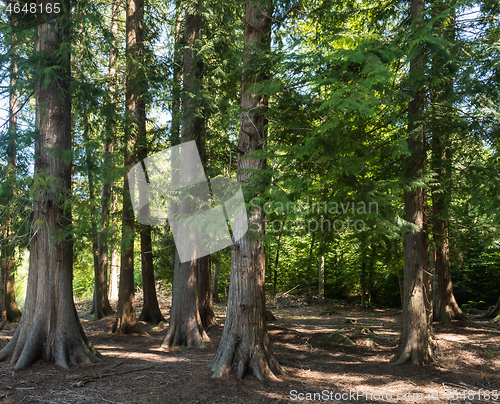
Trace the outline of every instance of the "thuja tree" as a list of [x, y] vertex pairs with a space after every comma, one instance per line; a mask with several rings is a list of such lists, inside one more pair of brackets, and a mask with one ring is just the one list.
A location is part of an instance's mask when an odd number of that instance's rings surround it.
[[[64, 0], [58, 13], [52, 8], [53, 13], [43, 14], [43, 21], [38, 27], [36, 47], [39, 62], [38, 69], [39, 82], [36, 88], [36, 126], [38, 133], [35, 145], [35, 180], [32, 190], [34, 200], [33, 211], [32, 237], [30, 251], [28, 283], [25, 310], [19, 326], [11, 340], [0, 353], [0, 360], [10, 360], [16, 369], [23, 369], [41, 358], [66, 368], [72, 363], [98, 361], [98, 354], [89, 343], [80, 324], [73, 301], [72, 276], [72, 241], [70, 228], [71, 212], [69, 204], [71, 189], [71, 109], [69, 91], [70, 78], [69, 29], [70, 1]], [[42, 7], [48, 6], [49, 2], [42, 1]]]
[[[135, 222], [129, 188], [128, 171], [124, 178], [122, 224], [122, 244], [119, 292], [116, 322], [112, 326], [112, 331], [121, 334], [139, 332], [136, 315], [135, 306], [134, 283], [134, 244]], [[125, 138], [123, 144], [125, 169], [129, 170], [136, 162], [137, 114], [137, 51], [137, 33], [139, 25], [139, 16], [143, 15], [144, 2], [140, 0], [126, 0], [126, 71], [127, 69], [125, 104], [126, 110], [126, 117]]]
[[[211, 365], [214, 377], [221, 377], [234, 370], [240, 379], [247, 373], [251, 373], [260, 380], [274, 377], [282, 372], [280, 365], [272, 353], [267, 331], [265, 317], [265, 252], [262, 238], [265, 233], [265, 216], [261, 209], [255, 209], [249, 212], [249, 219], [252, 224], [257, 224], [256, 237], [247, 233], [244, 237], [232, 244], [231, 275], [226, 320], [218, 351]], [[264, 148], [266, 135], [264, 110], [267, 105], [268, 97], [260, 92], [260, 83], [266, 80], [269, 73], [269, 57], [270, 50], [273, 7], [271, 0], [246, 2], [245, 18], [241, 18], [245, 26], [245, 54], [243, 62], [243, 71], [241, 95], [241, 116], [238, 149], [238, 181], [248, 184], [257, 178], [255, 171], [266, 170], [266, 160], [253, 155]]]
[[[209, 338], [203, 328], [198, 305], [198, 261], [202, 264], [202, 260], [193, 259], [182, 263], [177, 261], [174, 266], [172, 305], [169, 329], [162, 345], [165, 348], [178, 345], [183, 345], [201, 348]], [[195, 0], [186, 6], [184, 37], [184, 49], [183, 78], [185, 95], [183, 100], [181, 144], [195, 140], [200, 149], [200, 139], [204, 131], [204, 120], [200, 113], [199, 96], [201, 86], [202, 66], [199, 57], [200, 44], [203, 22], [201, 12], [201, 2]], [[190, 205], [181, 202], [180, 206], [176, 206], [180, 213], [189, 213]], [[178, 260], [178, 256], [174, 259]]]
[[[422, 77], [424, 70], [424, 50], [423, 45], [417, 43], [411, 56], [410, 69], [410, 94], [412, 98], [408, 108], [408, 144], [411, 155], [407, 162], [406, 175], [412, 189], [405, 193], [405, 220], [415, 225], [414, 230], [404, 233], [404, 283], [402, 303], [403, 307], [402, 329], [399, 347], [391, 362], [398, 364], [410, 361], [415, 364], [421, 364], [428, 361], [432, 357], [429, 343], [428, 320], [426, 302], [431, 298], [427, 292], [424, 277], [425, 272], [429, 273], [429, 261], [427, 236], [425, 232], [427, 217], [427, 198], [426, 189], [420, 185], [424, 177], [425, 171], [425, 162], [424, 129], [423, 123], [424, 113], [424, 96], [422, 84]], [[412, 32], [417, 35], [421, 34], [424, 11], [424, 0], [411, 0], [410, 21]]]

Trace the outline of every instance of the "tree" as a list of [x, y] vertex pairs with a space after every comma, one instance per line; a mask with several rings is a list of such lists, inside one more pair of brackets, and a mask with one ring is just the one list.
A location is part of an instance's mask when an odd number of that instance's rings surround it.
[[[11, 225], [12, 227], [12, 214], [8, 214], [3, 229], [3, 239], [8, 245], [1, 250], [0, 277], [0, 329], [2, 329], [6, 321], [16, 322], [20, 321], [21, 313], [15, 301], [15, 277], [14, 273], [16, 268], [15, 255], [15, 247], [13, 243]], [[17, 36], [13, 31], [11, 40], [10, 51], [11, 55], [10, 68], [9, 113], [9, 119], [7, 143], [7, 188], [8, 198], [15, 198], [15, 191], [17, 156], [17, 130], [18, 96], [17, 84], [18, 76], [18, 68], [17, 59], [18, 55]], [[17, 17], [13, 14], [11, 17], [11, 26], [14, 31], [17, 27]]]
[[[267, 378], [276, 378], [275, 374], [281, 374], [282, 369], [272, 353], [267, 331], [265, 317], [265, 252], [262, 238], [265, 233], [265, 215], [261, 209], [255, 208], [250, 213], [249, 221], [256, 226], [256, 239], [247, 233], [244, 237], [233, 243], [232, 249], [230, 286], [226, 318], [223, 333], [217, 353], [211, 364], [214, 377], [222, 377], [231, 371], [235, 372], [241, 379], [248, 371], [261, 381]], [[245, 51], [241, 92], [241, 117], [238, 147], [238, 180], [246, 184], [257, 179], [255, 173], [266, 169], [266, 160], [252, 154], [264, 148], [266, 136], [266, 120], [264, 114], [267, 103], [267, 96], [259, 92], [258, 85], [268, 77], [269, 65], [265, 62], [270, 50], [273, 7], [271, 0], [246, 2], [246, 17], [241, 19], [245, 26]]]
[[[71, 363], [98, 361], [99, 354], [89, 343], [80, 324], [73, 301], [72, 271], [71, 202], [71, 104], [69, 92], [70, 78], [70, 58], [68, 42], [70, 5], [68, 0], [62, 0], [60, 12], [44, 14], [42, 23], [38, 26], [36, 47], [38, 59], [38, 83], [36, 89], [36, 127], [38, 131], [35, 146], [35, 180], [31, 191], [34, 198], [32, 231], [27, 292], [24, 314], [13, 337], [0, 353], [0, 360], [10, 359], [17, 369], [22, 369], [42, 358], [65, 368]], [[47, 1], [40, 2], [46, 10]]]
[[[143, 309], [139, 318], [142, 321], [149, 321], [156, 324], [165, 320], [159, 308], [156, 292], [155, 274], [153, 260], [153, 252], [151, 230], [151, 225], [141, 224], [140, 227], [141, 251], [141, 259], [143, 287]], [[144, 69], [146, 60], [144, 38], [144, 7], [142, 3], [138, 8], [137, 13], [137, 58], [138, 62], [136, 70], [137, 106], [137, 118], [138, 128], [137, 139], [138, 159], [142, 160], [147, 157], [148, 151], [148, 145], [146, 125], [146, 108], [147, 82]], [[145, 197], [141, 192], [140, 197]], [[149, 211], [144, 213], [149, 215]]]
[[111, 22], [111, 33], [113, 37], [110, 51], [108, 76], [109, 82], [108, 86], [109, 92], [109, 109], [106, 119], [106, 129], [104, 149], [104, 158], [102, 174], [101, 201], [99, 220], [98, 249], [98, 274], [95, 281], [95, 299], [100, 296], [100, 301], [99, 305], [103, 312], [95, 310], [95, 318], [101, 318], [106, 315], [114, 313], [109, 302], [109, 298], [115, 299], [116, 285], [111, 290], [112, 275], [116, 276], [116, 269], [110, 265], [110, 296], [108, 297], [107, 279], [109, 255], [109, 242], [111, 191], [111, 187], [112, 181], [110, 177], [113, 167], [112, 155], [116, 141], [116, 123], [114, 116], [117, 100], [116, 88], [117, 82], [117, 65], [118, 51], [116, 42], [116, 38], [118, 34], [118, 1], [114, 0], [112, 5]]
[[[129, 188], [128, 175], [128, 170], [124, 177], [122, 222], [122, 239], [120, 273], [119, 294], [116, 321], [113, 326], [112, 331], [120, 334], [133, 333], [139, 332], [135, 308], [134, 283], [134, 243], [135, 221]], [[125, 138], [123, 143], [124, 153], [124, 165], [127, 170], [134, 166], [136, 162], [137, 116], [137, 45], [138, 15], [143, 14], [144, 0], [127, 0], [126, 5], [126, 67], [127, 73], [125, 102], [126, 114]]]
[[[410, 94], [412, 98], [408, 108], [408, 144], [411, 154], [408, 162], [406, 174], [409, 181], [413, 182], [411, 191], [405, 192], [405, 220], [417, 227], [404, 234], [404, 280], [402, 329], [400, 341], [396, 354], [391, 361], [398, 365], [409, 360], [415, 364], [421, 364], [430, 360], [431, 356], [431, 351], [429, 343], [428, 322], [426, 306], [426, 299], [430, 298], [426, 293], [424, 278], [424, 273], [429, 272], [429, 258], [425, 230], [427, 217], [426, 210], [426, 191], [422, 186], [416, 185], [423, 180], [425, 169], [425, 142], [423, 121], [424, 117], [424, 96], [422, 82], [422, 78], [424, 70], [424, 49], [422, 44], [417, 44], [411, 57], [410, 66]], [[410, 26], [414, 35], [418, 35], [423, 22], [424, 8], [424, 0], [411, 0]]]
[[[433, 321], [439, 321], [448, 326], [452, 324], [450, 320], [457, 319], [467, 320], [454, 298], [450, 269], [449, 224], [452, 182], [452, 147], [450, 139], [450, 134], [455, 127], [454, 123], [459, 120], [454, 111], [455, 96], [453, 87], [454, 83], [453, 76], [456, 72], [453, 61], [446, 57], [442, 56], [444, 50], [440, 49], [441, 53], [437, 50], [432, 56], [433, 74], [439, 78], [439, 82], [435, 84], [431, 90], [432, 94], [432, 104], [430, 124], [431, 130], [431, 148], [433, 156], [432, 165], [436, 175], [435, 179], [438, 185], [432, 188], [432, 206], [433, 210], [432, 221], [433, 237], [435, 245], [435, 287], [433, 291]], [[436, 26], [437, 36], [443, 38], [446, 42], [443, 47], [447, 50], [454, 46], [456, 25], [455, 11], [450, 1], [439, 2], [435, 1], [433, 5], [433, 11], [436, 18]]]
[[[178, 345], [201, 348], [209, 338], [203, 328], [198, 307], [198, 261], [194, 259], [186, 262], [176, 262], [174, 266], [174, 277], [172, 289], [172, 303], [169, 327], [167, 334], [162, 344], [163, 349]], [[200, 136], [204, 131], [204, 120], [200, 113], [199, 99], [201, 82], [202, 67], [198, 53], [200, 44], [202, 27], [202, 19], [200, 11], [201, 3], [195, 0], [187, 5], [185, 17], [183, 77], [185, 95], [183, 99], [182, 110], [183, 122], [182, 126], [181, 143], [196, 140], [199, 147]], [[176, 213], [190, 213], [188, 203], [183, 203], [176, 207]]]

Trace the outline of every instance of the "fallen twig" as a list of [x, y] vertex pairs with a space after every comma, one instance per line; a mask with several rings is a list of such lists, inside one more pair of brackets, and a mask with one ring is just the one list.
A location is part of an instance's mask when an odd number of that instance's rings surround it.
[[91, 376], [86, 377], [73, 383], [71, 387], [81, 387], [85, 385], [88, 381], [100, 379], [104, 377], [114, 376], [117, 375], [129, 373], [136, 372], [149, 369], [153, 367], [155, 365], [151, 365], [149, 366], [143, 367], [126, 370], [124, 370], [116, 372], [105, 373], [97, 375]]

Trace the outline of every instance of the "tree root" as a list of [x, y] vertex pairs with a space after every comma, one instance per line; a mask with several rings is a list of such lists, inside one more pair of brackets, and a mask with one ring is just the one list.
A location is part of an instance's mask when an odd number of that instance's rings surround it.
[[222, 354], [216, 357], [209, 366], [213, 372], [212, 378], [223, 378], [233, 371], [237, 374], [238, 378], [242, 379], [247, 373], [251, 373], [260, 381], [267, 379], [275, 380], [277, 375], [283, 374], [283, 370], [274, 356], [263, 344], [256, 344], [253, 348], [248, 344], [243, 344], [241, 340], [237, 341], [233, 335], [229, 335], [225, 343], [225, 348]]
[[210, 340], [204, 329], [195, 325], [191, 327], [186, 327], [182, 325], [176, 324], [171, 323], [169, 329], [165, 338], [161, 346], [161, 348], [167, 349], [174, 346], [184, 346], [196, 348], [205, 348], [204, 342], [208, 342]]

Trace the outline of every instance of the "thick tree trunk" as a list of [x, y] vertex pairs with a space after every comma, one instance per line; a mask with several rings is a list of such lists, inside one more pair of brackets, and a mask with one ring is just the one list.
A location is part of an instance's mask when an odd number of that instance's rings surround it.
[[[232, 370], [241, 378], [249, 372], [260, 380], [267, 378], [275, 378], [275, 374], [281, 374], [281, 367], [273, 355], [267, 333], [265, 313], [265, 252], [262, 238], [265, 233], [265, 213], [260, 209], [255, 209], [249, 213], [252, 228], [256, 231], [257, 239], [249, 234], [232, 244], [231, 275], [227, 312], [223, 333], [217, 353], [211, 364], [214, 377], [222, 377]], [[251, 157], [252, 153], [265, 147], [265, 120], [264, 111], [267, 105], [267, 96], [258, 93], [253, 84], [266, 79], [268, 72], [267, 67], [256, 62], [261, 59], [262, 54], [270, 51], [272, 4], [270, 0], [259, 2], [246, 2], [245, 33], [245, 58], [243, 62], [246, 69], [242, 80], [241, 121], [238, 146], [239, 155], [237, 166], [239, 170], [238, 180], [258, 190], [264, 184], [259, 184], [252, 171], [266, 169], [266, 161]]]
[[129, 189], [129, 183], [128, 179], [129, 171], [136, 163], [135, 151], [136, 147], [137, 125], [137, 95], [135, 91], [137, 45], [137, 29], [138, 23], [137, 18], [140, 8], [144, 6], [143, 0], [126, 0], [126, 61], [127, 67], [126, 90], [126, 117], [124, 151], [124, 165], [128, 171], [125, 175], [124, 181], [123, 198], [121, 255], [119, 292], [116, 323], [115, 321], [112, 331], [121, 334], [140, 332], [137, 322], [135, 306], [134, 283], [134, 253], [135, 219]]
[[[419, 229], [404, 234], [404, 285], [402, 331], [398, 349], [392, 361], [397, 364], [403, 363], [409, 360], [415, 364], [421, 364], [430, 360], [431, 356], [429, 341], [429, 336], [424, 279], [424, 272], [429, 272], [428, 252], [425, 233], [426, 205], [426, 193], [424, 188], [418, 187], [405, 193], [405, 220], [416, 225]], [[410, 63], [410, 77], [411, 83], [410, 92], [412, 96], [409, 106], [408, 121], [408, 142], [411, 153], [406, 173], [409, 181], [422, 178], [425, 168], [424, 130], [422, 120], [424, 116], [423, 93], [420, 81], [423, 74], [423, 48], [421, 44], [417, 49]], [[424, 10], [424, 0], [412, 0], [410, 24], [415, 33], [413, 39], [418, 33], [418, 28], [421, 27]]]
[[198, 271], [198, 286], [199, 308], [200, 316], [203, 327], [206, 327], [217, 324], [213, 308], [213, 304], [211, 288], [212, 282], [211, 278], [210, 255], [197, 259]]
[[[71, 212], [65, 203], [71, 192], [71, 161], [68, 157], [71, 147], [71, 106], [68, 92], [70, 81], [70, 61], [67, 43], [62, 45], [68, 37], [70, 5], [68, 0], [62, 0], [61, 11], [67, 16], [60, 22], [60, 15], [47, 15], [44, 23], [39, 25], [36, 46], [41, 71], [50, 70], [51, 77], [40, 76], [36, 91], [36, 126], [39, 134], [35, 142], [35, 176], [45, 180], [45, 186], [34, 185], [33, 219], [27, 291], [25, 310], [20, 323], [12, 339], [0, 353], [0, 360], [10, 359], [17, 369], [23, 369], [41, 358], [67, 369], [70, 363], [97, 361], [97, 352], [91, 347], [81, 327], [73, 301], [72, 276], [72, 239], [70, 230]], [[60, 75], [53, 75], [53, 71], [60, 71]], [[48, 85], [43, 85], [46, 79], [51, 81]], [[59, 65], [58, 69], [53, 69], [55, 62]]]
[[[174, 274], [172, 304], [169, 329], [162, 345], [165, 348], [177, 345], [185, 345], [191, 347], [204, 347], [204, 342], [209, 339], [203, 328], [199, 311], [198, 284], [198, 264], [196, 259], [174, 265]], [[200, 138], [204, 130], [204, 120], [200, 115], [200, 104], [198, 99], [201, 88], [202, 66], [200, 59], [197, 54], [202, 27], [202, 19], [199, 8], [200, 4], [194, 1], [186, 12], [185, 20], [184, 41], [185, 45], [183, 69], [184, 87], [186, 95], [183, 101], [183, 123], [181, 139], [182, 143], [197, 140], [197, 145], [200, 146]], [[186, 203], [182, 203], [178, 213], [191, 213]]]

